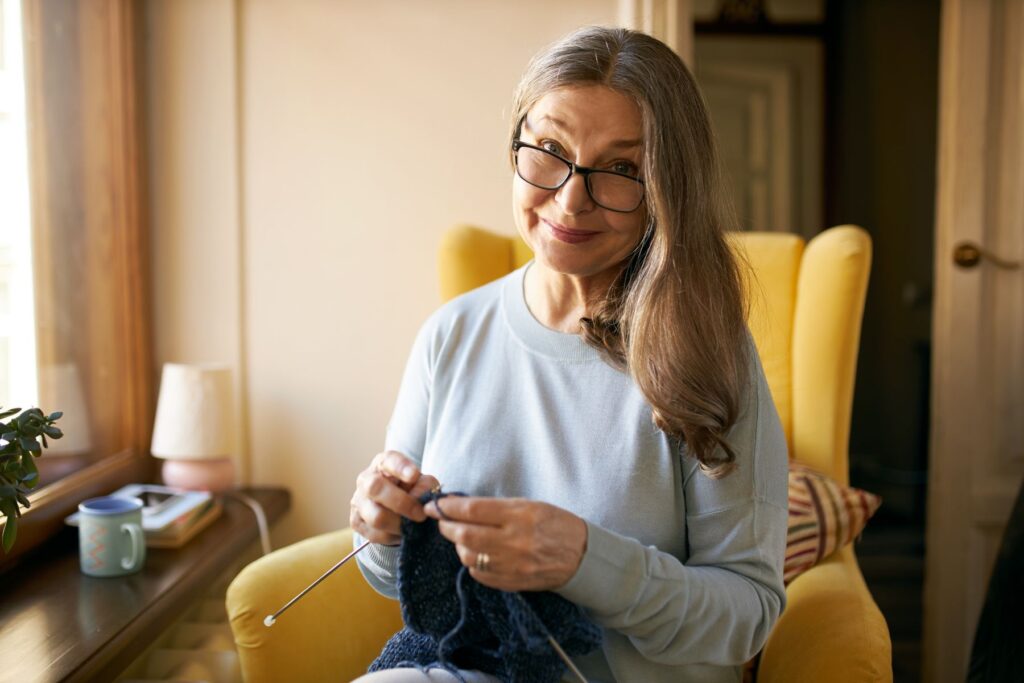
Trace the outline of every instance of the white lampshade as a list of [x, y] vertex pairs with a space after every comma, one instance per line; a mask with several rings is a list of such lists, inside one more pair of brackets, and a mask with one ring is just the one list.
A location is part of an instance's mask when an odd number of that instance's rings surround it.
[[201, 460], [232, 457], [234, 452], [235, 415], [233, 401], [232, 375], [230, 367], [219, 365], [189, 365], [168, 363], [164, 365], [150, 453], [157, 457], [178, 460]]

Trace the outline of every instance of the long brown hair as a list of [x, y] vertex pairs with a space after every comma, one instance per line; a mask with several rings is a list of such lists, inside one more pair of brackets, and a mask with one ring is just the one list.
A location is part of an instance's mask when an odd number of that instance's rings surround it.
[[652, 407], [654, 424], [667, 433], [684, 441], [689, 451], [711, 477], [723, 476], [735, 468], [736, 455], [724, 436], [738, 418], [741, 394], [748, 380], [749, 348], [740, 268], [723, 234], [733, 221], [705, 103], [689, 70], [669, 47], [645, 34], [619, 28], [587, 27], [569, 35], [532, 58], [514, 97], [511, 137], [517, 140], [525, 115], [542, 96], [561, 87], [601, 84], [633, 99], [641, 111], [644, 135], [643, 172], [648, 223], [644, 236], [603, 299], [588, 305], [588, 317], [581, 319], [583, 338], [616, 366], [628, 372]]

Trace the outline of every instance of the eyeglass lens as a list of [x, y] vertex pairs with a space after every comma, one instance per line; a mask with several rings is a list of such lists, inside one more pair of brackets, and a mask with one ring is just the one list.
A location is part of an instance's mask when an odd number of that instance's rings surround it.
[[[587, 175], [586, 184], [591, 197], [596, 204], [613, 211], [630, 212], [639, 207], [643, 197], [643, 185], [635, 179], [609, 172], [593, 171]], [[564, 160], [551, 153], [524, 146], [517, 150], [517, 170], [521, 178], [531, 184], [546, 189], [556, 189], [562, 186], [571, 174], [571, 166]]]

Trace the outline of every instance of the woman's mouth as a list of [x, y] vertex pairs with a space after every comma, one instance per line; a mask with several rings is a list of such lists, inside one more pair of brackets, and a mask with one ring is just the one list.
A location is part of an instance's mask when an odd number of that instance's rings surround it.
[[559, 224], [550, 221], [546, 219], [542, 219], [552, 235], [559, 240], [571, 244], [578, 244], [587, 241], [600, 234], [598, 231], [587, 231], [570, 229]]

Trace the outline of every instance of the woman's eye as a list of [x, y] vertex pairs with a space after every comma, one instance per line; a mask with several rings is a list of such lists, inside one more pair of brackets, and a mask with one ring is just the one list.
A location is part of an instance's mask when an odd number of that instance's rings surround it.
[[549, 140], [543, 140], [539, 145], [542, 149], [559, 155], [563, 155], [563, 151], [560, 145], [556, 142]]
[[634, 177], [638, 176], [638, 169], [636, 165], [632, 163], [623, 161], [613, 163], [610, 170], [611, 170], [617, 173], [628, 175]]

